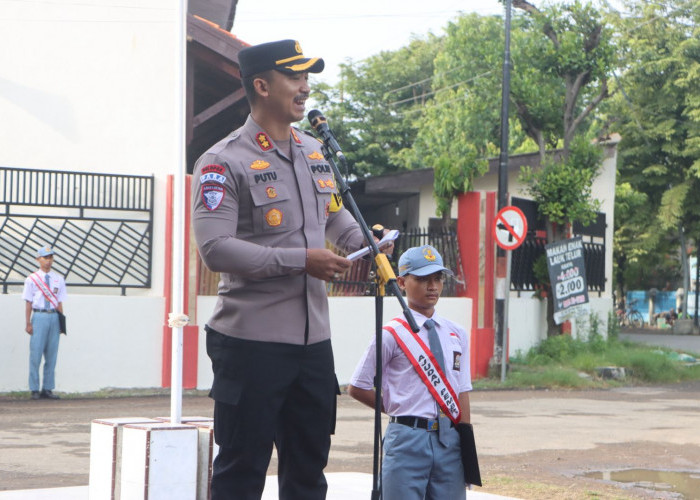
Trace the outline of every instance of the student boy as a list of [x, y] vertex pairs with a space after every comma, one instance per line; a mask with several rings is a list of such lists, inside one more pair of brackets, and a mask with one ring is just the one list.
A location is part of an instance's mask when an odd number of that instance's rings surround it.
[[[471, 388], [467, 335], [464, 328], [438, 315], [435, 311], [446, 274], [453, 275], [451, 271], [444, 267], [442, 258], [433, 246], [425, 245], [409, 249], [400, 256], [398, 285], [406, 294], [408, 304], [418, 325], [422, 325], [418, 334], [412, 333], [404, 317], [397, 317], [384, 326], [382, 340], [382, 411], [391, 416], [384, 439], [384, 455], [382, 469], [382, 500], [455, 500], [467, 498], [461, 456], [459, 435], [455, 427], [458, 422], [470, 423], [469, 392]], [[373, 409], [375, 404], [374, 376], [376, 363], [374, 339], [357, 366], [348, 389], [349, 395]]]

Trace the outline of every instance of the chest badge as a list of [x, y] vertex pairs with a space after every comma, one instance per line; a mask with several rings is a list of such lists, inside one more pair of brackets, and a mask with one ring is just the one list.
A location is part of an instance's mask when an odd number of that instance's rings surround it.
[[453, 368], [451, 368], [455, 371], [459, 371], [460, 370], [461, 358], [461, 354], [462, 353], [454, 351], [456, 352], [453, 352]]
[[256, 136], [256, 140], [263, 151], [267, 151], [271, 149], [272, 149], [272, 144], [268, 136], [263, 132], [259, 132]]
[[266, 194], [269, 199], [277, 198], [278, 194], [275, 188], [271, 186], [266, 188]]
[[254, 161], [250, 164], [250, 168], [254, 170], [263, 170], [269, 167], [270, 163], [259, 159]]
[[280, 210], [276, 209], [270, 209], [265, 215], [265, 219], [268, 225], [272, 227], [276, 227], [281, 225], [283, 218], [283, 214]]
[[308, 155], [307, 155], [309, 159], [316, 160], [320, 160], [324, 159], [323, 155], [318, 152], [319, 151], [314, 151], [314, 152]]

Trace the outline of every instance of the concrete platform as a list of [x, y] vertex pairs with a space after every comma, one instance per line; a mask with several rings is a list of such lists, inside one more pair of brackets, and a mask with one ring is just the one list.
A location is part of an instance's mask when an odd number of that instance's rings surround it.
[[[326, 475], [329, 486], [327, 500], [356, 500], [364, 498], [371, 499], [372, 475], [363, 473], [328, 473]], [[0, 491], [0, 500], [88, 500], [88, 486], [78, 486], [49, 489], [38, 489], [7, 491]], [[266, 485], [262, 500], [277, 500], [278, 496], [277, 483], [277, 476], [267, 476]], [[473, 490], [466, 493], [469, 500], [518, 500], [511, 497], [498, 496]]]

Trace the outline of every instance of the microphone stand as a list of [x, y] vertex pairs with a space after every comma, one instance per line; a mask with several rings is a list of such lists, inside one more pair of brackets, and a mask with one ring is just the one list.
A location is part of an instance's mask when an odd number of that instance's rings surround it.
[[[375, 392], [374, 434], [373, 485], [371, 500], [379, 500], [381, 496], [380, 468], [381, 422], [382, 399], [381, 395], [382, 379], [382, 338], [383, 316], [383, 298], [387, 289], [398, 299], [404, 315], [414, 333], [418, 332], [419, 328], [399, 289], [394, 272], [385, 254], [381, 253], [371, 231], [362, 216], [339, 169], [327, 144], [323, 142], [322, 149], [323, 155], [332, 168], [339, 191], [350, 211], [358, 223], [374, 255], [374, 263], [376, 267], [375, 282], [375, 335], [376, 357]], [[341, 163], [343, 168], [347, 170], [346, 157], [338, 150], [335, 155]]]

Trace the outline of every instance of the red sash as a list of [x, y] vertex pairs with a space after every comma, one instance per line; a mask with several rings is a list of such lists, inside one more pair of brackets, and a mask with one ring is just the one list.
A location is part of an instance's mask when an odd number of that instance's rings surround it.
[[30, 275], [30, 277], [39, 289], [56, 310], [58, 310], [58, 300], [51, 290], [47, 287], [45, 282], [41, 278], [38, 272]]
[[400, 318], [395, 318], [382, 328], [391, 333], [425, 385], [444, 413], [456, 424], [460, 421], [461, 412], [458, 398], [432, 353], [418, 335], [412, 332], [407, 322]]

